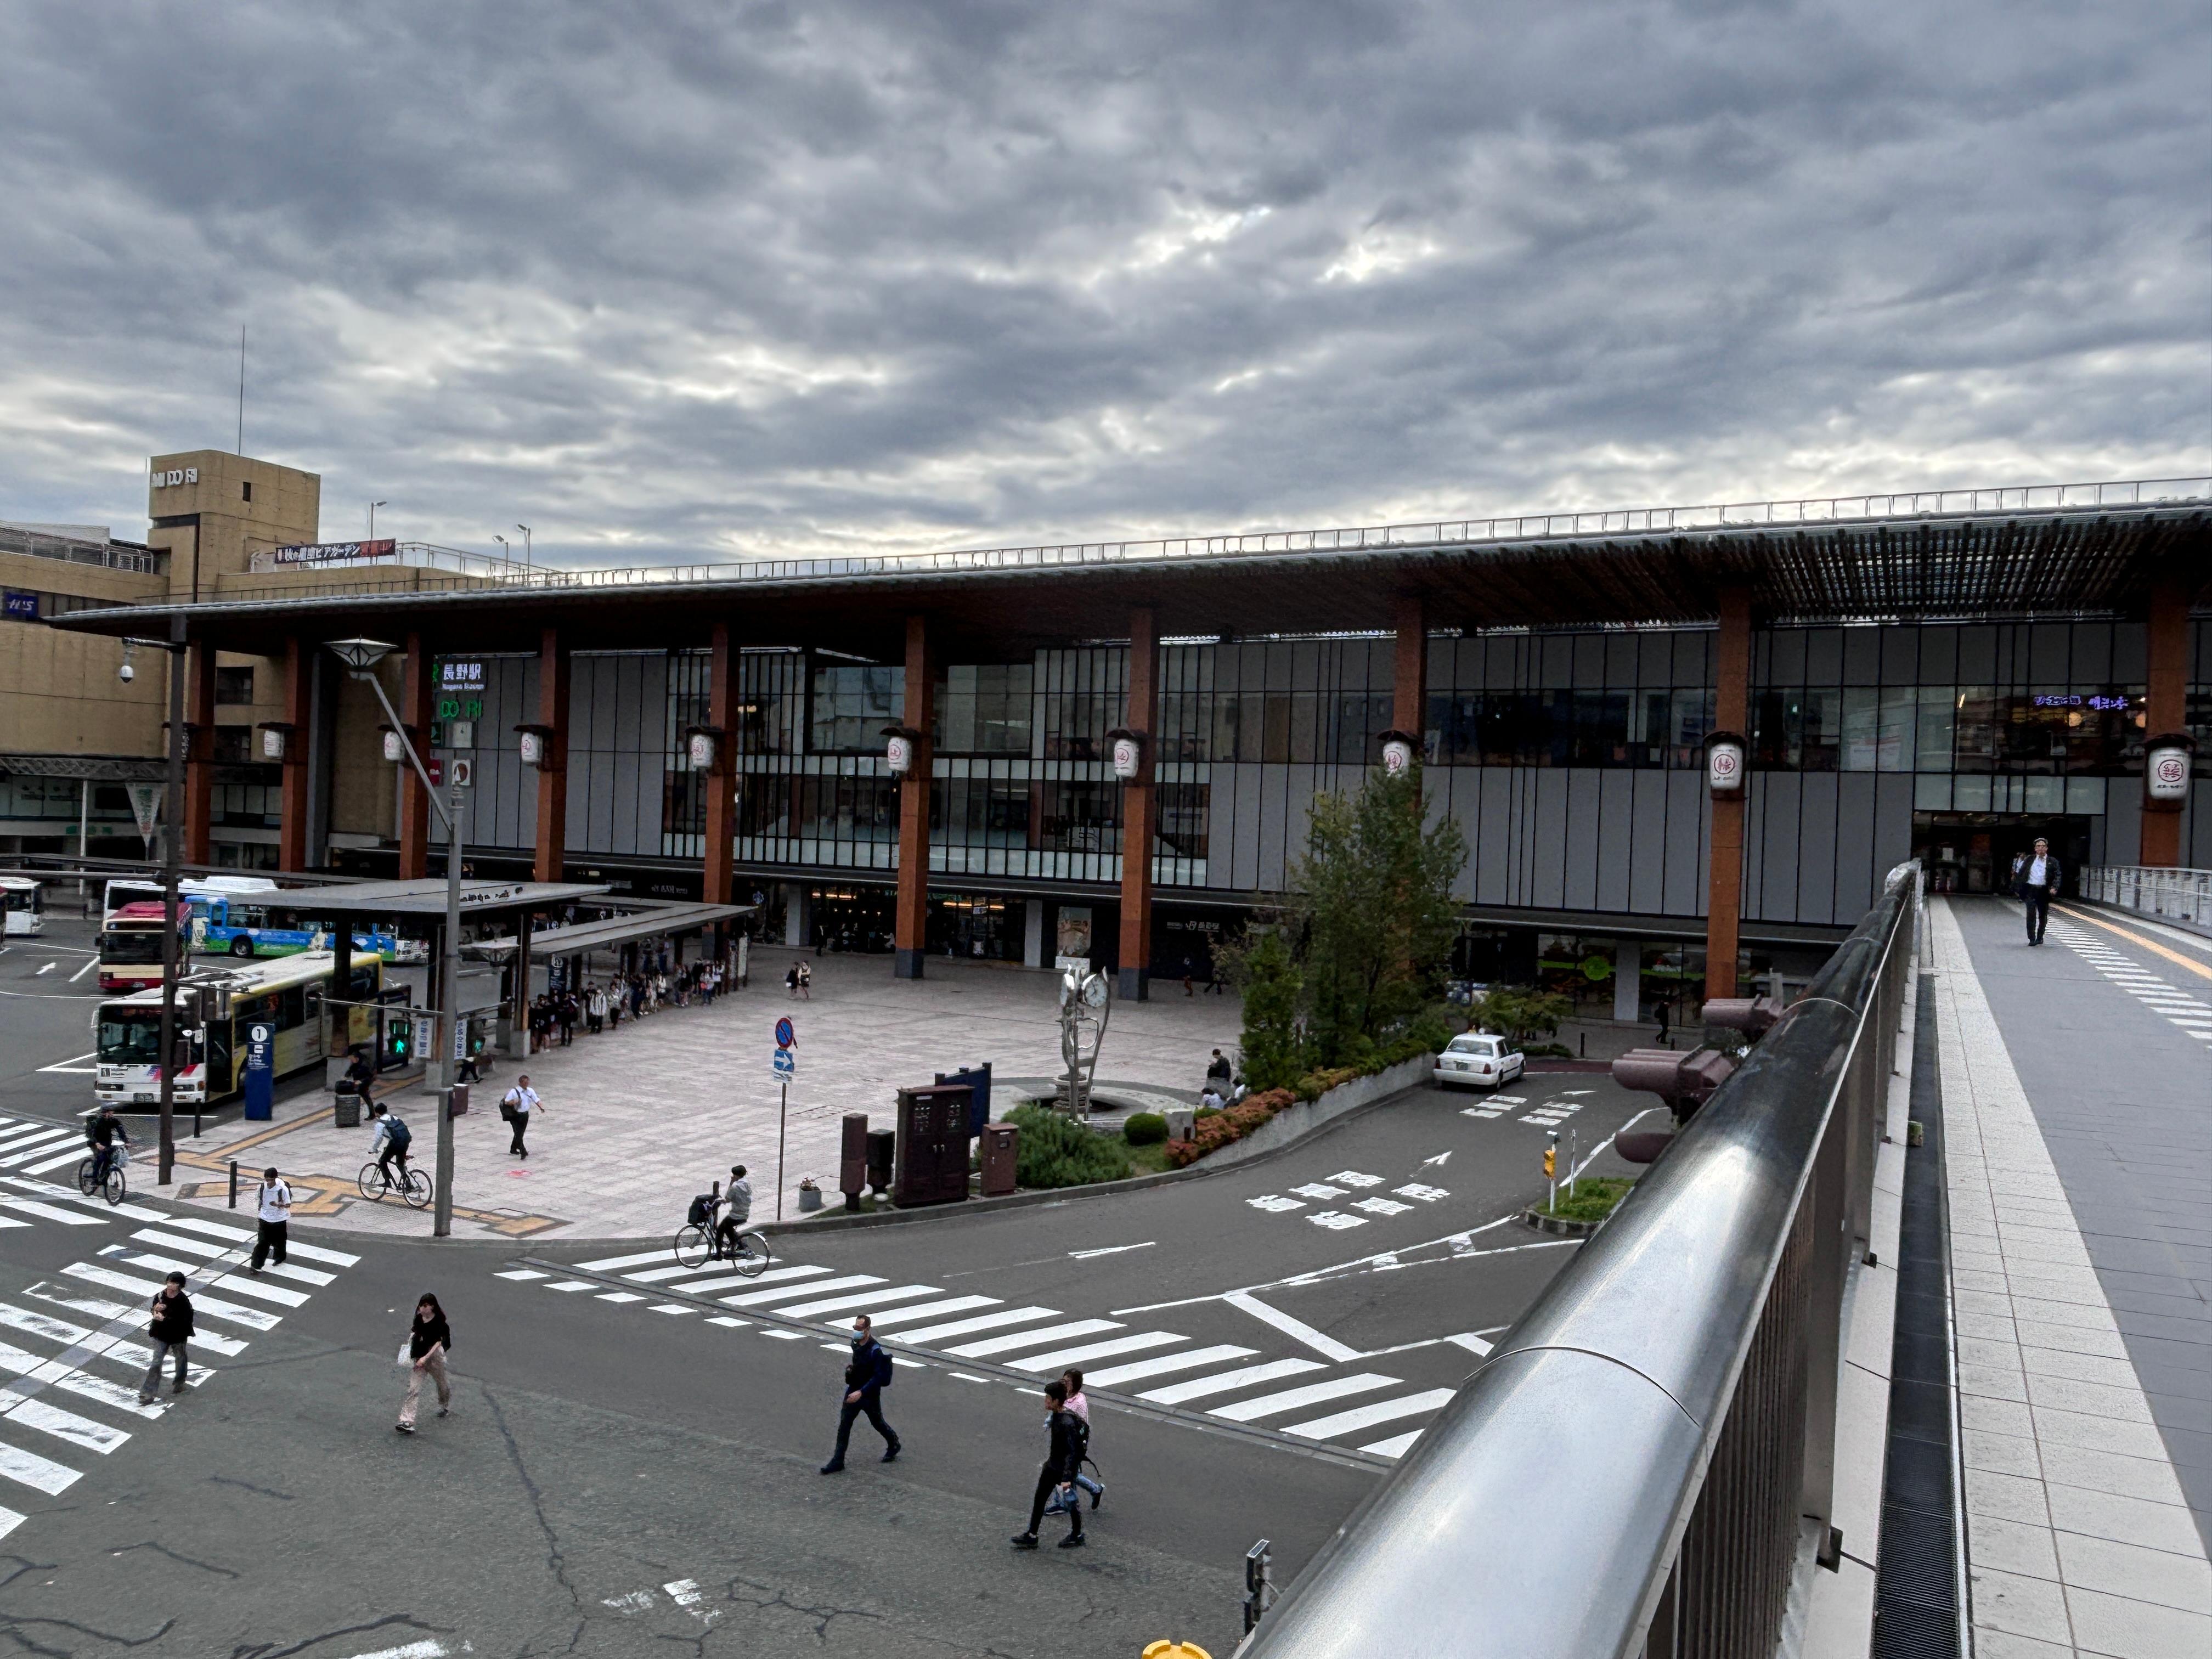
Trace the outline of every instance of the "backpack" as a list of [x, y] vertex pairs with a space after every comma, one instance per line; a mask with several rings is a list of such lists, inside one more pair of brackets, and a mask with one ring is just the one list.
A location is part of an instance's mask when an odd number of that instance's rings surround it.
[[883, 1389], [890, 1387], [893, 1378], [894, 1358], [889, 1350], [883, 1348], [878, 1345], [876, 1349], [878, 1358], [878, 1388]]
[[687, 1224], [702, 1226], [707, 1224], [716, 1201], [711, 1194], [697, 1194], [692, 1199], [687, 1216]]
[[396, 1151], [404, 1152], [411, 1143], [411, 1131], [406, 1124], [395, 1117], [391, 1120], [388, 1133], [388, 1141]]

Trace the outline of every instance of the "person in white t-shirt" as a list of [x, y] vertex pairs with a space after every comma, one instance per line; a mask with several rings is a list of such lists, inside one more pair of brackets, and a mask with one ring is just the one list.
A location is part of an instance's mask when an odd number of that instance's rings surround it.
[[541, 1097], [531, 1087], [528, 1074], [522, 1074], [501, 1100], [501, 1111], [511, 1125], [512, 1135], [509, 1154], [526, 1159], [529, 1156], [526, 1143], [532, 1113], [542, 1104]]
[[269, 1259], [281, 1266], [286, 1260], [289, 1217], [293, 1200], [288, 1184], [283, 1181], [274, 1166], [266, 1169], [257, 1193], [257, 1236], [249, 1266], [251, 1273], [259, 1275]]

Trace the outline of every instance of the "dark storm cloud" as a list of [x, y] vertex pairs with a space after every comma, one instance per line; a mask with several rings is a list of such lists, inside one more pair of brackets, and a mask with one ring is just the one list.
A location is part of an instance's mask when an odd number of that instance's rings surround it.
[[686, 559], [802, 548], [920, 546], [2212, 470], [2212, 282], [2206, 277], [2208, 27], [2196, 6], [1979, 4], [1014, 6], [836, 3], [578, 8], [16, 5], [0, 11], [0, 217], [13, 231], [0, 289], [0, 516], [140, 522], [146, 453], [231, 442], [236, 326], [252, 325], [247, 449], [324, 473], [325, 534], [350, 533], [371, 495], [401, 534], [482, 549], [520, 517], [564, 559]]

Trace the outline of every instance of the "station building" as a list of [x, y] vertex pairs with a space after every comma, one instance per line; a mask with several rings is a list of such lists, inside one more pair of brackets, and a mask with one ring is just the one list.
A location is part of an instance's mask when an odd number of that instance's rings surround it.
[[[1456, 817], [1468, 842], [1458, 969], [1472, 979], [1568, 975], [1617, 1018], [1811, 963], [1865, 911], [1889, 866], [1917, 854], [1940, 887], [1990, 891], [2034, 836], [2047, 836], [2069, 864], [2212, 864], [2207, 763], [2186, 752], [2212, 721], [2212, 641], [2195, 613], [2212, 572], [2212, 480], [2189, 479], [890, 556], [589, 571], [463, 565], [402, 548], [272, 559], [277, 536], [314, 543], [308, 517], [240, 534], [248, 556], [182, 590], [173, 541], [163, 584], [44, 620], [112, 678], [116, 635], [179, 630], [191, 643], [187, 857], [206, 862], [227, 826], [211, 809], [233, 725], [269, 731], [258, 825], [278, 867], [419, 877], [443, 863], [423, 791], [383, 754], [374, 702], [323, 647], [356, 635], [392, 642], [391, 696], [420, 741], [467, 741], [466, 856], [476, 869], [611, 882], [618, 891], [764, 902], [790, 943], [889, 952], [907, 977], [943, 954], [1046, 964], [1077, 954], [1118, 968], [1124, 994], [1208, 970], [1212, 942], [1293, 878], [1311, 800], [1395, 757], [1419, 756], [1430, 814]], [[254, 665], [254, 702], [228, 720], [219, 695], [227, 665]], [[260, 463], [203, 456], [218, 495]]]

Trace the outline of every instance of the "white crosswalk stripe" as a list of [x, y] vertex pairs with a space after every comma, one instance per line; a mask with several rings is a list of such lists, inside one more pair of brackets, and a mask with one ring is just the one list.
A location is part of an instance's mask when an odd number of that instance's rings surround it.
[[1025, 1306], [1008, 1309], [900, 1332], [900, 1340], [922, 1346], [939, 1346], [945, 1339], [1059, 1317], [1059, 1310], [1038, 1306]]
[[1060, 1346], [1003, 1361], [1010, 1369], [1042, 1373], [1088, 1364], [1092, 1359], [1154, 1349], [1183, 1342], [1188, 1339], [1171, 1333], [1155, 1331], [1132, 1334], [1099, 1342]]
[[1370, 1373], [1359, 1373], [1350, 1376], [1331, 1378], [1286, 1390], [1210, 1408], [1208, 1414], [1231, 1421], [1249, 1422], [1346, 1395], [1400, 1385], [1399, 1378]]
[[762, 1306], [779, 1302], [802, 1298], [821, 1292], [881, 1285], [887, 1282], [878, 1277], [864, 1273], [778, 1286], [764, 1291], [753, 1291], [738, 1295], [717, 1298], [725, 1305], [735, 1307]]
[[1455, 1396], [1455, 1389], [1430, 1390], [1352, 1409], [1310, 1421], [1283, 1425], [1283, 1433], [1315, 1440], [1332, 1440], [1348, 1437], [1373, 1427], [1414, 1415], [1425, 1415], [1439, 1410]]
[[1086, 1387], [1114, 1389], [1123, 1383], [1252, 1357], [1259, 1351], [1232, 1345], [1221, 1345], [1166, 1355], [1086, 1373]]

